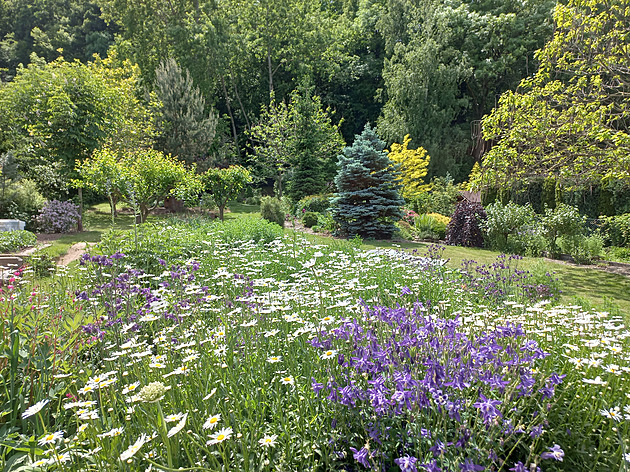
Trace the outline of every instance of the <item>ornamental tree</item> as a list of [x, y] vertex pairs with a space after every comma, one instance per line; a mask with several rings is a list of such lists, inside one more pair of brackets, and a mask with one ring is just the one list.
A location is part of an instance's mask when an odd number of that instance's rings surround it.
[[238, 165], [234, 165], [223, 169], [216, 168], [208, 169], [201, 177], [204, 191], [211, 194], [219, 210], [219, 216], [222, 221], [224, 218], [224, 211], [227, 203], [237, 197], [246, 184], [252, 182], [252, 178], [249, 171], [243, 167]]
[[368, 124], [364, 131], [356, 137], [352, 146], [344, 148], [343, 154], [338, 157], [338, 171], [335, 181], [338, 191], [337, 196], [332, 199], [333, 208], [332, 213], [334, 219], [340, 226], [340, 232], [348, 236], [359, 235], [364, 237], [390, 239], [396, 230], [395, 222], [402, 218], [401, 207], [405, 204], [400, 194], [400, 176], [396, 164], [390, 160], [384, 150], [385, 144]]
[[129, 203], [138, 208], [140, 212], [140, 222], [145, 222], [150, 211], [156, 207], [167, 197], [171, 195], [190, 203], [201, 190], [200, 180], [192, 170], [188, 170], [183, 164], [175, 158], [156, 150], [150, 149], [136, 151], [123, 156], [122, 165], [126, 170], [127, 190], [124, 194], [124, 199]]
[[402, 193], [405, 198], [415, 196], [428, 190], [430, 186], [424, 184], [423, 179], [427, 174], [427, 168], [429, 164], [430, 157], [422, 146], [414, 150], [407, 148], [411, 140], [409, 133], [404, 138], [402, 145], [398, 143], [393, 143], [388, 153], [388, 157], [393, 161], [401, 165], [400, 170], [402, 174]]
[[482, 184], [512, 183], [545, 178], [553, 176], [562, 184], [570, 187], [605, 179], [630, 179], [630, 135], [627, 130], [630, 119], [630, 63], [628, 59], [628, 26], [630, 22], [630, 0], [569, 0], [566, 4], [558, 3], [554, 16], [556, 31], [553, 38], [537, 55], [540, 66], [535, 76], [523, 80], [516, 91], [503, 94], [496, 109], [483, 120], [484, 139], [498, 142], [484, 157]]
[[91, 158], [85, 159], [77, 164], [76, 169], [79, 179], [75, 182], [75, 186], [89, 189], [103, 195], [107, 195], [110, 203], [112, 214], [116, 215], [116, 204], [122, 199], [128, 190], [128, 177], [126, 171], [126, 167], [122, 164], [120, 155], [109, 147], [105, 147], [94, 152]]

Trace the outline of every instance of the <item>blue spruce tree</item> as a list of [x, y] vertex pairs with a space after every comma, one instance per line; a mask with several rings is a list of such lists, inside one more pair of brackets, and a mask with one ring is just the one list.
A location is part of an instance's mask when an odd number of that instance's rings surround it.
[[384, 150], [385, 142], [379, 139], [374, 130], [368, 124], [360, 135], [356, 135], [352, 146], [344, 148], [343, 154], [338, 157], [338, 170], [335, 180], [338, 193], [332, 200], [333, 208], [332, 213], [335, 220], [340, 226], [340, 234], [347, 236], [359, 235], [367, 238], [390, 239], [396, 230], [395, 222], [402, 218], [401, 208], [405, 203], [400, 194], [400, 177], [396, 164], [391, 161]]

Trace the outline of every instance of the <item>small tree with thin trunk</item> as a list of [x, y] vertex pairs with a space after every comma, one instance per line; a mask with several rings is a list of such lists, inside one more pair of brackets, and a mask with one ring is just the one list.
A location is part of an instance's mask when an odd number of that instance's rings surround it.
[[234, 165], [223, 169], [215, 168], [207, 170], [202, 176], [203, 187], [206, 192], [211, 194], [219, 210], [219, 216], [222, 221], [224, 218], [224, 211], [228, 202], [236, 198], [248, 183], [252, 182], [252, 178], [249, 171], [242, 166]]

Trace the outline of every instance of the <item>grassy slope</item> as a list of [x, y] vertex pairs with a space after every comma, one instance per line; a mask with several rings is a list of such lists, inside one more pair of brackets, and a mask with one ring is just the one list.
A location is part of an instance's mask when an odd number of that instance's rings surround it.
[[[520, 264], [521, 268], [528, 269], [535, 268], [555, 272], [560, 281], [563, 292], [563, 303], [578, 303], [608, 310], [617, 308], [630, 318], [630, 278], [589, 267], [575, 266], [557, 262], [526, 257]], [[111, 229], [111, 217], [108, 204], [104, 203], [86, 209], [84, 220], [85, 232], [65, 235], [44, 251], [54, 257], [65, 254], [70, 246], [78, 242], [99, 242], [102, 234]], [[455, 268], [460, 266], [463, 260], [473, 260], [485, 264], [495, 261], [499, 253], [484, 249], [465, 248], [448, 246], [444, 252], [444, 257], [449, 258], [449, 265]], [[379, 241], [367, 241], [362, 245], [366, 250], [378, 247], [398, 247], [408, 250], [416, 249], [422, 254], [429, 244], [422, 243]], [[231, 211], [225, 214], [226, 219], [238, 218], [242, 215], [259, 212], [257, 206], [234, 203], [229, 206]], [[121, 214], [115, 220], [115, 229], [133, 229], [133, 215]], [[308, 239], [329, 245], [332, 239], [315, 235], [306, 235]], [[151, 215], [149, 221], [154, 222], [162, 217]], [[290, 227], [286, 231], [293, 231]]]

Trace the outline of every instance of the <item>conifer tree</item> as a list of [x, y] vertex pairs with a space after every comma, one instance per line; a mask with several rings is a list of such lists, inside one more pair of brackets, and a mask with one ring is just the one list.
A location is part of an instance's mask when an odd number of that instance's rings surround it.
[[169, 59], [162, 62], [156, 70], [156, 76], [154, 84], [155, 101], [153, 106], [158, 117], [157, 124], [160, 132], [157, 141], [159, 149], [165, 153], [173, 155], [188, 164], [199, 162], [207, 159], [209, 149], [215, 136], [218, 119], [215, 112], [206, 113], [206, 105], [205, 100], [198, 87], [194, 86], [193, 81], [188, 71], [183, 72], [174, 59]]
[[388, 157], [384, 150], [385, 144], [367, 124], [364, 131], [356, 137], [352, 146], [344, 148], [343, 154], [338, 157], [338, 171], [335, 182], [339, 194], [332, 200], [333, 208], [332, 213], [335, 220], [340, 226], [340, 233], [348, 236], [359, 235], [363, 237], [390, 239], [396, 230], [395, 222], [402, 218], [401, 207], [405, 204], [400, 194], [400, 175], [396, 165]]

